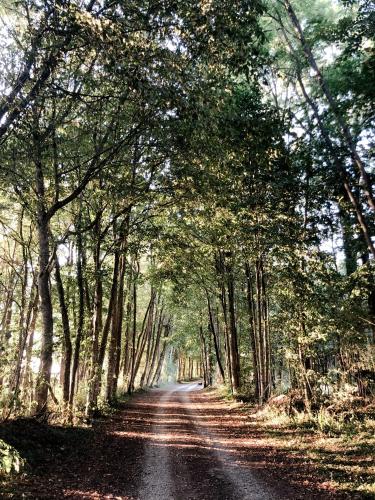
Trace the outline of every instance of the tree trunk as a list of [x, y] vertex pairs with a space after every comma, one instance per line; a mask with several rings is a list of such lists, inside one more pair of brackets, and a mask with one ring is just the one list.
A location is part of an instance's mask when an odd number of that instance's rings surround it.
[[[359, 200], [352, 189], [349, 175], [342, 161], [337, 156], [334, 145], [326, 128], [321, 118], [317, 104], [310, 97], [307, 92], [301, 76], [301, 71], [297, 63], [297, 79], [303, 95], [307, 104], [309, 105], [317, 122], [323, 138], [331, 157], [332, 161], [340, 179], [344, 190], [353, 208], [357, 218], [358, 224], [368, 247], [374, 258], [375, 258], [375, 247], [372, 241], [368, 225]], [[289, 40], [286, 30], [279, 15], [278, 20], [281, 27], [285, 40], [293, 54], [293, 48]]]
[[78, 367], [79, 367], [79, 363], [80, 351], [83, 334], [85, 311], [85, 299], [84, 278], [83, 273], [84, 253], [81, 230], [81, 205], [78, 219], [77, 248], [77, 281], [79, 301], [78, 308], [78, 320], [77, 329], [72, 367], [70, 392], [69, 397], [69, 404], [72, 409], [74, 400]]
[[29, 327], [27, 344], [26, 349], [26, 355], [25, 368], [23, 378], [23, 390], [26, 394], [30, 389], [30, 403], [32, 399], [31, 389], [32, 387], [32, 371], [31, 367], [32, 357], [32, 353], [34, 340], [34, 336], [37, 318], [39, 310], [39, 295], [36, 282], [35, 295], [32, 310], [32, 314]]
[[296, 14], [289, 0], [283, 0], [287, 12], [298, 37], [307, 60], [315, 74], [320, 87], [329, 104], [332, 111], [340, 128], [354, 164], [360, 173], [367, 201], [370, 209], [375, 210], [375, 201], [373, 195], [371, 181], [364, 164], [357, 152], [355, 141], [345, 120], [340, 111], [336, 101], [317, 63], [310, 46], [305, 37], [302, 27]]
[[147, 378], [146, 385], [149, 386], [152, 379], [152, 375], [154, 372], [157, 356], [160, 346], [161, 335], [164, 321], [163, 308], [162, 308], [159, 313], [159, 319], [156, 328], [156, 337], [153, 349], [152, 359]]
[[268, 298], [266, 284], [266, 280], [263, 262], [260, 258], [261, 285], [262, 289], [262, 302], [263, 322], [264, 334], [263, 338], [264, 346], [264, 394], [263, 398], [267, 401], [271, 394], [272, 375], [271, 372], [271, 348], [270, 341], [269, 318], [269, 313]]
[[[146, 343], [147, 347], [146, 350], [145, 363], [144, 367], [140, 381], [140, 387], [143, 388], [144, 386], [145, 381], [146, 377], [146, 374], [149, 368], [151, 353], [153, 333], [154, 331], [154, 324], [155, 320], [153, 311], [154, 310], [150, 311], [148, 324], [146, 336]], [[151, 290], [151, 294], [153, 293]]]
[[70, 331], [70, 325], [68, 311], [65, 298], [65, 293], [60, 270], [60, 266], [57, 255], [55, 257], [55, 276], [59, 300], [59, 301], [63, 332], [63, 364], [61, 368], [63, 375], [63, 400], [65, 403], [69, 403], [70, 380], [70, 374], [72, 355], [72, 347]]
[[[30, 297], [25, 320], [24, 321], [23, 314], [20, 315], [20, 333], [16, 353], [16, 363], [11, 386], [12, 396], [14, 400], [17, 398], [21, 382], [22, 362], [28, 338], [30, 333], [38, 302], [38, 291], [36, 281], [34, 278], [30, 293]], [[21, 301], [23, 309], [25, 306], [25, 297]], [[27, 273], [25, 273], [25, 278], [27, 282]], [[25, 289], [22, 293], [25, 294]], [[33, 327], [35, 328], [35, 321]], [[26, 260], [25, 263], [27, 265]], [[30, 357], [31, 359], [31, 352]]]
[[219, 346], [219, 342], [213, 318], [213, 315], [211, 307], [210, 299], [207, 291], [206, 290], [209, 319], [210, 329], [211, 331], [213, 336], [216, 358], [223, 383], [225, 383], [225, 375], [224, 370], [222, 364]]
[[108, 368], [107, 375], [106, 398], [107, 402], [112, 402], [113, 386], [113, 380], [115, 369], [115, 360], [116, 342], [118, 319], [117, 320], [118, 312], [118, 278], [120, 258], [119, 252], [116, 250], [114, 261], [113, 276], [110, 299], [109, 302], [107, 317], [103, 331], [102, 339], [99, 357], [99, 386], [101, 381], [101, 375], [110, 325], [112, 325], [110, 342], [108, 354]]
[[50, 238], [49, 217], [48, 219], [45, 203], [45, 191], [43, 169], [41, 162], [40, 141], [39, 135], [35, 131], [34, 138], [34, 146], [36, 150], [35, 167], [35, 172], [36, 190], [38, 199], [37, 214], [37, 227], [39, 258], [39, 265], [38, 288], [40, 296], [40, 308], [42, 320], [41, 348], [40, 357], [40, 365], [36, 385], [36, 413], [39, 414], [45, 412], [47, 408], [48, 391], [50, 386], [53, 348], [53, 314], [50, 284]]
[[209, 354], [208, 352], [207, 345], [202, 326], [201, 325], [199, 330], [200, 334], [202, 350], [202, 361], [204, 377], [204, 387], [207, 387], [211, 385], [211, 378], [209, 362], [208, 358]]
[[131, 337], [131, 329], [132, 307], [132, 270], [130, 267], [130, 271], [128, 279], [127, 299], [125, 324], [126, 324], [125, 334], [124, 345], [122, 357], [123, 361], [123, 376], [125, 381], [129, 382], [131, 361], [130, 357]]
[[253, 287], [252, 276], [250, 266], [247, 261], [245, 264], [245, 269], [247, 289], [247, 301], [249, 321], [249, 329], [250, 343], [252, 350], [254, 379], [255, 389], [255, 396], [259, 402], [261, 400], [260, 383], [261, 374], [260, 373], [260, 367], [258, 347], [258, 342], [256, 336], [256, 314], [253, 293]]
[[132, 386], [134, 386], [134, 382], [138, 372], [143, 354], [146, 346], [146, 342], [150, 334], [152, 326], [153, 315], [155, 300], [156, 295], [154, 290], [151, 288], [151, 295], [149, 303], [143, 322], [142, 329], [137, 342], [136, 352], [135, 359], [134, 367], [131, 380]]
[[123, 246], [122, 254], [120, 260], [120, 279], [118, 296], [117, 305], [117, 317], [116, 340], [116, 352], [115, 369], [113, 381], [112, 392], [112, 399], [116, 396], [120, 370], [122, 339], [123, 320], [124, 312], [124, 305], [126, 298], [124, 289], [125, 273], [127, 265], [125, 249]]
[[231, 365], [232, 381], [233, 393], [236, 394], [240, 386], [240, 367], [238, 347], [237, 332], [235, 305], [234, 279], [231, 265], [227, 265], [227, 284], [228, 288], [227, 292], [228, 300], [229, 317], [230, 335], [230, 347]]
[[94, 250], [95, 293], [94, 296], [94, 309], [92, 323], [92, 334], [91, 357], [90, 375], [88, 395], [86, 409], [86, 414], [89, 418], [97, 410], [97, 402], [99, 394], [99, 372], [101, 368], [99, 364], [99, 336], [102, 329], [103, 290], [100, 251], [101, 253], [101, 240], [100, 217], [98, 217], [95, 226], [94, 230], [96, 242]]
[[137, 316], [137, 284], [136, 280], [138, 275], [139, 269], [139, 265], [137, 262], [137, 272], [135, 273], [133, 285], [133, 306], [132, 313], [133, 311], [132, 326], [132, 333], [130, 353], [130, 373], [127, 392], [130, 394], [134, 391], [134, 376], [136, 356], [136, 346], [137, 326], [136, 322]]

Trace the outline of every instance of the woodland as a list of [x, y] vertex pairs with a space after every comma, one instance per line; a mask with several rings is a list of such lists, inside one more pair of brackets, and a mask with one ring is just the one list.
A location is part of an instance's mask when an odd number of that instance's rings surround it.
[[273, 401], [310, 414], [355, 402], [356, 408], [374, 407], [375, 383], [375, 245], [374, 192], [375, 6], [372, 0], [2, 0], [0, 6], [0, 188], [0, 421], [33, 416], [45, 421], [53, 417], [72, 424], [82, 417], [89, 421], [127, 394], [168, 381], [202, 379], [204, 387], [220, 385], [232, 396], [261, 406]]

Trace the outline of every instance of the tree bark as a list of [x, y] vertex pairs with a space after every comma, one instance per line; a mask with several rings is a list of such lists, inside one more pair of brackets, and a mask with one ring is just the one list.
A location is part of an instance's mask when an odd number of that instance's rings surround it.
[[225, 374], [222, 363], [221, 358], [219, 346], [219, 343], [213, 318], [213, 314], [212, 312], [210, 300], [207, 290], [206, 290], [209, 319], [210, 329], [213, 336], [215, 351], [216, 358], [223, 383], [225, 383]]
[[130, 394], [134, 391], [134, 378], [136, 355], [136, 346], [137, 326], [136, 322], [137, 318], [137, 279], [139, 271], [139, 264], [137, 261], [137, 270], [134, 274], [133, 279], [133, 305], [132, 310], [133, 314], [132, 321], [132, 332], [130, 352], [130, 372], [127, 392]]
[[61, 368], [63, 375], [63, 400], [65, 403], [69, 403], [70, 381], [70, 375], [72, 355], [72, 348], [69, 317], [65, 296], [65, 292], [61, 276], [60, 267], [57, 255], [55, 257], [55, 278], [57, 287], [63, 332], [63, 364]]
[[151, 364], [149, 368], [147, 379], [146, 381], [146, 385], [149, 386], [152, 379], [152, 375], [154, 372], [158, 352], [159, 352], [161, 336], [162, 332], [163, 324], [164, 322], [163, 307], [162, 307], [159, 313], [159, 319], [156, 328], [156, 337], [153, 349]]
[[41, 162], [40, 137], [37, 130], [38, 125], [36, 122], [33, 138], [35, 156], [34, 160], [35, 168], [35, 183], [37, 198], [37, 227], [39, 258], [39, 265], [38, 288], [40, 296], [40, 308], [42, 320], [42, 333], [40, 359], [40, 365], [36, 385], [36, 413], [39, 414], [44, 412], [47, 408], [47, 400], [51, 377], [52, 358], [53, 350], [53, 314], [50, 284], [50, 230], [45, 201], [45, 187], [43, 171], [43, 167]]
[[86, 415], [90, 418], [97, 408], [97, 403], [99, 392], [99, 370], [101, 370], [99, 363], [99, 336], [102, 329], [103, 299], [103, 285], [102, 280], [101, 257], [100, 255], [102, 238], [101, 237], [101, 218], [98, 216], [94, 229], [95, 240], [94, 255], [95, 290], [94, 295], [94, 308], [92, 322], [92, 332], [91, 339], [92, 343], [91, 348], [91, 361], [89, 387], [86, 409]]
[[79, 363], [80, 352], [83, 335], [85, 311], [85, 292], [83, 271], [84, 251], [81, 231], [82, 215], [81, 213], [82, 209], [80, 199], [80, 204], [78, 220], [77, 245], [77, 270], [78, 302], [78, 318], [77, 329], [71, 375], [71, 382], [69, 398], [69, 404], [72, 409], [74, 400], [77, 378], [77, 374]]
[[253, 288], [252, 277], [250, 266], [247, 261], [245, 264], [245, 270], [247, 289], [247, 301], [249, 321], [249, 328], [250, 344], [252, 349], [253, 365], [254, 378], [255, 390], [255, 396], [259, 402], [260, 400], [261, 402], [260, 381], [261, 376], [260, 371], [260, 367], [258, 347], [258, 343], [256, 335], [256, 314], [255, 309]]
[[233, 393], [236, 394], [240, 386], [240, 367], [238, 347], [237, 330], [236, 319], [235, 304], [235, 300], [234, 281], [233, 272], [231, 264], [227, 264], [226, 268], [227, 270], [227, 289], [228, 303], [229, 315], [230, 337], [230, 349], [231, 363], [232, 383]]

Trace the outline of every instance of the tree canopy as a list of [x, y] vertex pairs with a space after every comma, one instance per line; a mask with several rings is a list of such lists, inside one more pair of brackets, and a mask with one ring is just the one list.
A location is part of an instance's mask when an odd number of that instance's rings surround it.
[[275, 394], [294, 389], [300, 392], [307, 410], [315, 409], [337, 388], [351, 385], [362, 397], [372, 391], [369, 374], [374, 373], [375, 310], [374, 245], [374, 72], [375, 68], [374, 9], [371, 1], [231, 0], [142, 1], [56, 0], [11, 0], [2, 3], [0, 36], [3, 47], [0, 76], [0, 247], [0, 347], [1, 417], [23, 414], [45, 415], [48, 408], [67, 410], [70, 418], [81, 411], [91, 418], [104, 400], [111, 404], [123, 393], [171, 379], [204, 378], [204, 384], [225, 383], [233, 394], [247, 395], [262, 404]]

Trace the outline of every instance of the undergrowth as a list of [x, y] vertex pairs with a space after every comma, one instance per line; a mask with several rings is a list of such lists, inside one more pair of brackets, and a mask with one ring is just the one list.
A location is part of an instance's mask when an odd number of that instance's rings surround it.
[[319, 481], [329, 489], [343, 492], [353, 499], [375, 499], [375, 402], [373, 398], [362, 398], [348, 394], [337, 393], [335, 398], [314, 406], [311, 411], [301, 410], [301, 395], [293, 393], [277, 396], [264, 406], [258, 405], [248, 397], [239, 394], [234, 397], [226, 386], [218, 386], [216, 392], [221, 398], [229, 402], [239, 404], [238, 409], [248, 415], [250, 428], [263, 431], [263, 440], [265, 445], [287, 453], [294, 457], [299, 456], [315, 467]]
[[347, 400], [344, 405], [342, 401], [328, 407], [322, 406], [314, 412], [298, 411], [292, 411], [272, 405], [272, 399], [270, 403], [260, 408], [251, 415], [254, 425], [262, 428], [270, 445], [294, 454], [302, 454], [316, 467], [322, 482], [329, 483], [331, 487], [349, 494], [351, 498], [375, 498], [375, 415], [373, 402], [364, 400], [360, 405], [358, 400]]

